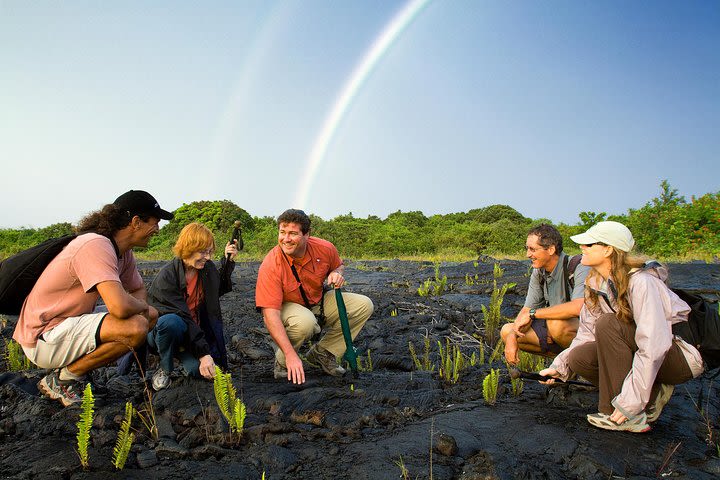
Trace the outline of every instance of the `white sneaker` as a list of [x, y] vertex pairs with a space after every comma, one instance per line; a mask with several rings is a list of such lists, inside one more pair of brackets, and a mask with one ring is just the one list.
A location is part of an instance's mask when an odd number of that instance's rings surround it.
[[171, 383], [171, 378], [162, 368], [158, 368], [154, 374], [152, 378], [152, 385], [154, 390], [158, 391], [168, 387]]
[[634, 433], [643, 433], [648, 431], [652, 428], [647, 422], [646, 414], [643, 412], [634, 419], [629, 419], [621, 424], [616, 423], [610, 419], [610, 415], [599, 412], [594, 414], [588, 414], [587, 419], [589, 423], [596, 427], [608, 430], [622, 431], [626, 431]]

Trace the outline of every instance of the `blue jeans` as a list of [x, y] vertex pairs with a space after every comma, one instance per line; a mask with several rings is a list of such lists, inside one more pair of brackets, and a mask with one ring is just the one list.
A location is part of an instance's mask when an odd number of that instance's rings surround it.
[[160, 358], [160, 366], [166, 373], [170, 374], [173, 370], [173, 359], [177, 357], [188, 374], [195, 376], [199, 376], [199, 361], [188, 351], [183, 349], [185, 333], [187, 332], [187, 326], [182, 318], [175, 314], [167, 314], [160, 317], [155, 326], [147, 335], [147, 341], [148, 345], [158, 351]]

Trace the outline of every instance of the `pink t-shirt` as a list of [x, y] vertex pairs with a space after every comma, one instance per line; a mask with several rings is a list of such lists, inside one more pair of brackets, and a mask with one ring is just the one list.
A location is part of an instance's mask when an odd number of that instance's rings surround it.
[[127, 291], [132, 291], [142, 288], [143, 284], [131, 249], [118, 259], [111, 241], [106, 237], [93, 233], [81, 235], [69, 243], [50, 263], [41, 275], [23, 305], [13, 337], [21, 345], [32, 348], [41, 334], [57, 325], [67, 318], [92, 313], [99, 297], [96, 287], [100, 282], [111, 281], [120, 282]]

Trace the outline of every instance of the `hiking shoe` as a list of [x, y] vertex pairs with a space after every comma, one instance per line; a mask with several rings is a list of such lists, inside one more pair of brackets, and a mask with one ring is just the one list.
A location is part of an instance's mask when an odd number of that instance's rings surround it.
[[281, 365], [277, 360], [275, 360], [273, 372], [273, 375], [275, 379], [283, 379], [287, 380], [288, 378], [288, 372], [285, 366]]
[[647, 422], [647, 418], [644, 412], [639, 415], [634, 419], [627, 419], [623, 424], [618, 424], [611, 420], [609, 415], [600, 412], [593, 414], [588, 414], [587, 419], [589, 423], [596, 427], [608, 430], [622, 431], [626, 431], [634, 433], [641, 433], [649, 431], [651, 427]]
[[60, 380], [59, 375], [59, 370], [54, 370], [44, 377], [38, 382], [37, 386], [40, 392], [54, 400], [58, 400], [66, 407], [82, 403], [82, 393], [83, 389], [81, 382], [72, 380]]
[[647, 422], [650, 423], [657, 421], [665, 405], [669, 402], [674, 390], [674, 385], [660, 384], [658, 393], [653, 404], [646, 406], [645, 412], [647, 416]]
[[167, 388], [171, 383], [171, 378], [162, 368], [158, 368], [154, 374], [152, 378], [152, 386], [155, 391], [158, 391]]
[[306, 356], [306, 360], [310, 363], [321, 368], [326, 373], [332, 376], [339, 377], [345, 375], [345, 369], [338, 365], [335, 355], [316, 344], [308, 353]]

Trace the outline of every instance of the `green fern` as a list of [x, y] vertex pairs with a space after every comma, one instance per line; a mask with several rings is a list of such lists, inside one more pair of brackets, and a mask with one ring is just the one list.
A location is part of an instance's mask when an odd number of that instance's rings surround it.
[[446, 337], [445, 347], [444, 349], [440, 341], [437, 342], [440, 356], [440, 365], [439, 372], [440, 378], [449, 383], [454, 384], [459, 380], [460, 372], [466, 368], [466, 361], [459, 347], [450, 343], [450, 339]]
[[485, 340], [490, 346], [494, 345], [497, 339], [497, 334], [499, 326], [503, 317], [501, 313], [501, 307], [506, 293], [508, 289], [513, 287], [517, 284], [512, 283], [508, 283], [499, 288], [497, 285], [498, 281], [502, 276], [504, 272], [498, 263], [495, 263], [493, 273], [493, 289], [491, 295], [489, 306], [481, 305], [481, 310], [484, 321], [484, 334]]
[[89, 465], [89, 457], [88, 450], [90, 435], [90, 431], [93, 422], [94, 408], [94, 398], [92, 392], [91, 385], [88, 383], [85, 388], [82, 399], [80, 416], [77, 425], [78, 430], [77, 437], [77, 452], [80, 458], [81, 465], [86, 469]]
[[123, 469], [129, 453], [130, 449], [135, 437], [134, 433], [130, 432], [131, 423], [135, 412], [133, 405], [129, 402], [127, 402], [125, 408], [125, 416], [121, 424], [116, 443], [113, 452], [113, 464], [117, 470], [122, 470]]
[[484, 378], [483, 383], [483, 396], [486, 403], [490, 405], [496, 404], [499, 379], [499, 369], [491, 369], [489, 374]]
[[511, 384], [512, 392], [513, 396], [517, 397], [518, 396], [522, 393], [524, 385], [523, 380], [520, 378], [511, 378]]
[[500, 358], [504, 349], [504, 343], [502, 340], [497, 343], [490, 356], [487, 363], [491, 364]]
[[231, 418], [230, 408], [228, 384], [229, 375], [224, 374], [220, 368], [216, 365], [215, 367], [214, 390], [216, 401], [221, 412], [226, 419]]
[[246, 416], [246, 408], [243, 402], [239, 399], [235, 399], [233, 411], [231, 430], [238, 434], [241, 434], [243, 430]]
[[358, 365], [358, 369], [362, 372], [369, 372], [373, 371], [373, 365], [371, 356], [371, 352], [368, 348], [367, 355], [367, 359], [359, 356], [357, 357]]
[[408, 342], [409, 352], [410, 350], [411, 357], [415, 366], [417, 371], [428, 371], [433, 372], [435, 369], [435, 365], [431, 362], [430, 357], [430, 340], [429, 336], [424, 336], [424, 345], [423, 358], [421, 359], [417, 356], [414, 345], [410, 342]]
[[214, 390], [217, 404], [221, 412], [227, 421], [230, 428], [231, 433], [242, 434], [246, 415], [246, 408], [242, 400], [238, 399], [236, 390], [232, 383], [231, 373], [223, 373], [219, 367], [215, 366]]
[[5, 347], [5, 355], [8, 371], [20, 371], [32, 368], [32, 363], [25, 356], [21, 346], [16, 342], [11, 339], [4, 341]]

